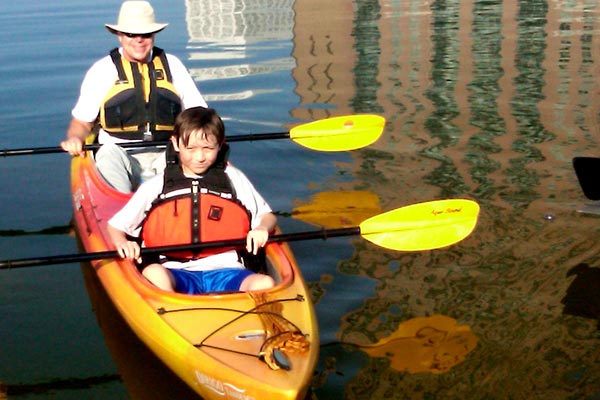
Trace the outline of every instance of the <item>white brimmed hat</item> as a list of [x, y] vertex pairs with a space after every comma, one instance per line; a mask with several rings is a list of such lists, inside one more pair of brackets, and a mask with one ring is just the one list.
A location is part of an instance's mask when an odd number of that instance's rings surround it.
[[146, 1], [133, 0], [123, 1], [119, 14], [117, 24], [105, 24], [105, 27], [112, 33], [122, 32], [127, 33], [139, 34], [156, 33], [164, 29], [169, 23], [157, 23], [155, 20], [154, 8]]

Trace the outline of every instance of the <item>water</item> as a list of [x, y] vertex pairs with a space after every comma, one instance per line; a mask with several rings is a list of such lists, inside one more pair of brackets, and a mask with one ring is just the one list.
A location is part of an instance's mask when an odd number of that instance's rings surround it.
[[[599, 3], [552, 1], [488, 2], [466, 1], [351, 2], [333, 1], [318, 5], [308, 0], [205, 2], [191, 1], [155, 5], [158, 20], [171, 23], [155, 43], [182, 58], [210, 103], [226, 118], [228, 134], [274, 132], [315, 119], [353, 113], [378, 113], [388, 120], [384, 136], [369, 149], [348, 153], [316, 153], [284, 140], [233, 144], [233, 161], [246, 172], [275, 209], [286, 215], [301, 205], [316, 204], [313, 195], [324, 192], [353, 192], [356, 197], [344, 196], [353, 205], [366, 201], [357, 192], [374, 196], [381, 211], [438, 198], [471, 198], [483, 208], [477, 229], [467, 240], [446, 249], [409, 253], [388, 252], [357, 238], [295, 243], [292, 247], [316, 300], [323, 345], [313, 387], [315, 399], [451, 398], [490, 399], [600, 398], [599, 336], [599, 254], [597, 216], [576, 212], [586, 201], [570, 164], [573, 156], [598, 156]], [[86, 286], [95, 287], [77, 264], [2, 271], [0, 282], [0, 378], [14, 398], [129, 398], [118, 371], [131, 371], [134, 360], [113, 360], [108, 348], [117, 325], [104, 337], [91, 306]], [[5, 3], [0, 18], [1, 55], [4, 83], [0, 88], [0, 148], [55, 146], [63, 138], [85, 69], [118, 43], [102, 26], [116, 19], [119, 0], [90, 4], [73, 0], [54, 2], [43, 0]], [[0, 160], [0, 185], [0, 254], [2, 259], [78, 252], [76, 240], [70, 230], [69, 158], [64, 154], [10, 157]], [[390, 336], [402, 322], [404, 337], [395, 342], [394, 352], [404, 355], [402, 371], [395, 370], [393, 358], [370, 357], [357, 347], [340, 346], [339, 341], [364, 345]], [[284, 231], [311, 229], [304, 220], [281, 216]], [[318, 205], [332, 215], [332, 202]], [[446, 317], [457, 324], [441, 323], [435, 315]]]

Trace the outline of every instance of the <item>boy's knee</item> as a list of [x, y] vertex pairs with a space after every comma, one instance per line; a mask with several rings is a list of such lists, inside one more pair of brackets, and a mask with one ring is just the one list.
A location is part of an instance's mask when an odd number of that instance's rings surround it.
[[147, 280], [162, 290], [173, 291], [175, 284], [172, 276], [165, 267], [160, 264], [150, 264], [143, 269], [142, 274]]
[[268, 289], [276, 285], [273, 278], [267, 275], [261, 274], [253, 274], [245, 278], [240, 287], [240, 291], [254, 291]]
[[155, 277], [162, 272], [161, 269], [165, 268], [157, 264], [151, 264], [147, 266], [142, 270], [142, 275], [148, 279], [150, 279], [153, 277]]

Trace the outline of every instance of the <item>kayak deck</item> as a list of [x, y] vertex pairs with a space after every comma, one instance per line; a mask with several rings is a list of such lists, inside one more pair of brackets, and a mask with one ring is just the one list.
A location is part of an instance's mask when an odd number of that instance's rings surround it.
[[[268, 273], [276, 280], [276, 286], [270, 290], [252, 293], [222, 293], [202, 295], [189, 295], [161, 291], [145, 280], [133, 263], [119, 259], [98, 260], [91, 263], [99, 279], [115, 306], [136, 334], [161, 360], [204, 399], [301, 399], [307, 389], [317, 361], [319, 340], [315, 313], [308, 292], [289, 247], [284, 243], [269, 243], [266, 247]], [[106, 229], [107, 220], [122, 207], [130, 196], [109, 188], [96, 171], [92, 156], [74, 157], [72, 165], [72, 187], [74, 218], [80, 239], [87, 253], [112, 249]]]

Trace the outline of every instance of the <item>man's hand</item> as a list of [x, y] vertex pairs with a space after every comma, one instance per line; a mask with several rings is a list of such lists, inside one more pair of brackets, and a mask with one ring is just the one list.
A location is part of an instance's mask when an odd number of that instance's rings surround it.
[[71, 137], [61, 142], [61, 147], [72, 156], [84, 156], [85, 152], [83, 149], [84, 144], [84, 140], [77, 137]]

